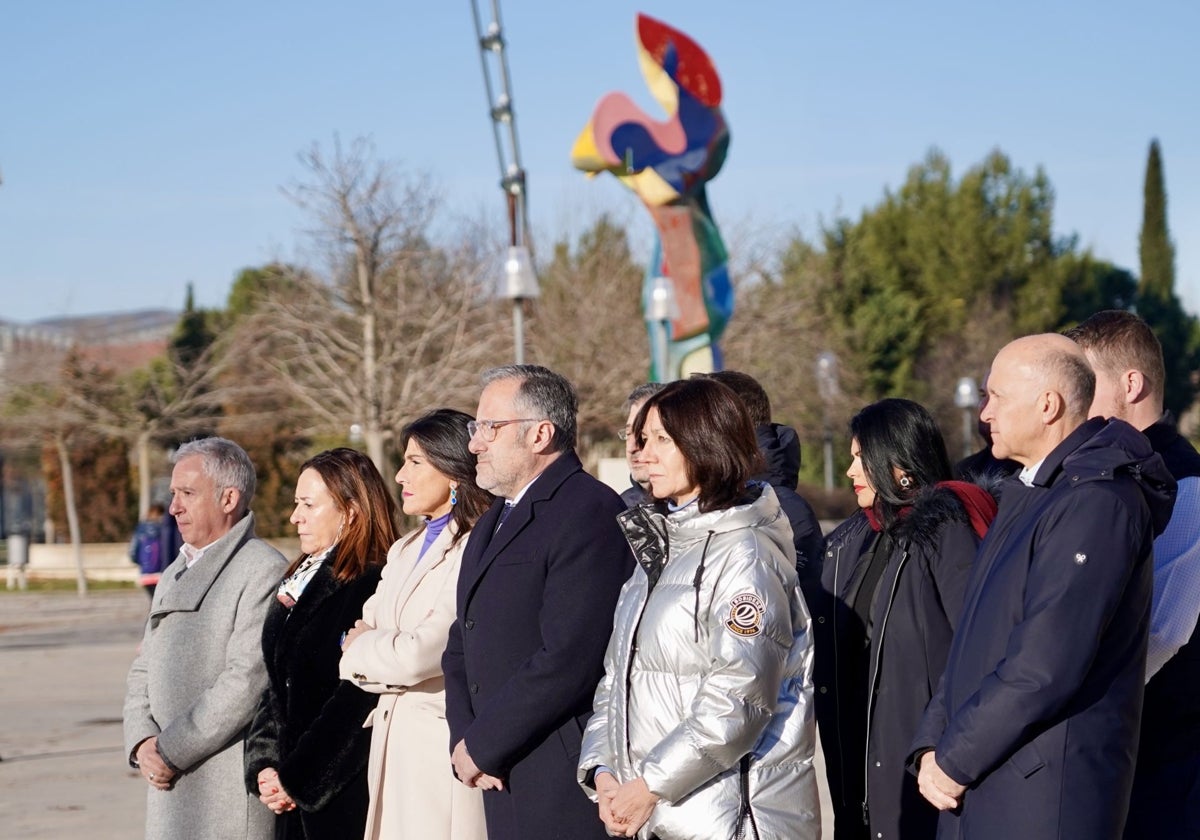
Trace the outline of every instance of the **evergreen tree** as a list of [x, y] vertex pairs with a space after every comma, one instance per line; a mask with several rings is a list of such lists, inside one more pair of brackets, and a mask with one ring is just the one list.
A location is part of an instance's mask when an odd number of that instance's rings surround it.
[[1143, 221], [1139, 239], [1139, 253], [1141, 273], [1139, 291], [1142, 300], [1151, 297], [1162, 303], [1167, 303], [1174, 291], [1174, 247], [1170, 240], [1167, 221], [1165, 182], [1159, 145], [1156, 139], [1151, 142], [1145, 175]]
[[215, 337], [205, 312], [195, 308], [193, 285], [188, 283], [184, 309], [170, 344], [170, 356], [174, 362], [186, 368], [192, 367], [213, 342]]
[[1141, 268], [1136, 307], [1138, 312], [1154, 330], [1163, 347], [1166, 374], [1164, 402], [1178, 417], [1191, 405], [1197, 390], [1192, 376], [1200, 363], [1200, 327], [1196, 318], [1185, 311], [1174, 290], [1174, 249], [1169, 236], [1166, 212], [1166, 194], [1160, 148], [1157, 140], [1152, 140], [1148, 157], [1144, 190], [1143, 224], [1139, 237], [1139, 252]]

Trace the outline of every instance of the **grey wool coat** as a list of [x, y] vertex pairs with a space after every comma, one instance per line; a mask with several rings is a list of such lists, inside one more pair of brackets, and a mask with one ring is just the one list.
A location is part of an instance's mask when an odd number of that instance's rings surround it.
[[254, 517], [249, 513], [212, 546], [189, 571], [180, 556], [164, 572], [153, 599], [141, 649], [129, 672], [124, 713], [124, 746], [130, 761], [137, 746], [147, 738], [157, 736], [159, 749], [167, 763], [180, 771], [170, 791], [148, 788], [146, 837], [179, 840], [233, 840], [272, 837], [274, 815], [253, 795], [247, 794], [243, 781], [243, 758], [245, 733], [267, 682], [261, 647], [263, 621], [287, 563], [281, 554], [254, 535]]

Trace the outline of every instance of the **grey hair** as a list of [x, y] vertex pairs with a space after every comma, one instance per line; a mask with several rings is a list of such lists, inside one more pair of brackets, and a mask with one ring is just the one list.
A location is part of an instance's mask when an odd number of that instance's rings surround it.
[[1046, 350], [1041, 357], [1037, 366], [1042, 374], [1055, 386], [1059, 388], [1065, 403], [1067, 413], [1076, 417], [1087, 417], [1094, 396], [1096, 379], [1094, 371], [1082, 353], [1073, 353], [1060, 350]]
[[631, 391], [624, 403], [624, 414], [628, 415], [628, 412], [635, 406], [640, 405], [663, 389], [666, 383], [654, 382], [649, 382], [639, 385]]
[[551, 452], [564, 452], [572, 449], [576, 446], [578, 399], [574, 386], [562, 375], [538, 365], [515, 364], [492, 368], [484, 372], [481, 378], [483, 387], [499, 381], [514, 379], [521, 381], [515, 399], [515, 409], [521, 414], [536, 419], [548, 419], [553, 425], [555, 430], [550, 448]]
[[217, 497], [227, 488], [233, 488], [239, 491], [239, 505], [235, 515], [242, 516], [248, 509], [256, 488], [256, 474], [249, 457], [242, 447], [230, 440], [220, 437], [209, 437], [186, 442], [177, 449], [169, 459], [173, 465], [188, 457], [197, 456], [201, 458], [203, 471], [213, 482], [216, 487]]

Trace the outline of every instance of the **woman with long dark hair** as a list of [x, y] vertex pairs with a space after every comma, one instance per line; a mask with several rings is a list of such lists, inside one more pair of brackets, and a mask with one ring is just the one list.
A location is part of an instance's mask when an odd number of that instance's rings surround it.
[[347, 447], [322, 452], [302, 464], [291, 521], [297, 528], [301, 552], [286, 573], [264, 623], [263, 650], [269, 681], [251, 727], [246, 749], [246, 784], [276, 816], [276, 838], [341, 838], [361, 834], [368, 803], [366, 769], [371, 737], [361, 726], [374, 704], [374, 697], [339, 679], [340, 640], [377, 586], [388, 548], [396, 537], [396, 506], [376, 468], [367, 455]]
[[578, 777], [610, 835], [675, 840], [743, 837], [815, 838], [821, 829], [814, 770], [810, 622], [798, 585], [791, 531], [770, 485], [750, 481], [761, 465], [753, 424], [742, 402], [728, 387], [712, 379], [700, 378], [671, 383], [647, 400], [633, 424], [655, 501], [632, 508], [618, 517], [639, 563], [621, 594], [593, 714], [584, 734]]
[[904, 763], [921, 716], [940, 679], [958, 618], [975, 549], [996, 513], [996, 502], [989, 492], [975, 484], [953, 481], [943, 438], [932, 416], [920, 404], [904, 399], [886, 399], [864, 407], [851, 421], [851, 477], [859, 510], [829, 536], [822, 578], [823, 594], [815, 608], [817, 711], [835, 815], [834, 840], [935, 837], [938, 812], [925, 802]]
[[371, 750], [369, 766], [370, 804], [365, 838], [442, 838], [446, 840], [485, 840], [481, 791], [458, 783], [451, 772], [441, 658], [456, 611], [456, 582], [468, 535], [475, 523], [492, 502], [492, 496], [475, 485], [475, 456], [469, 452], [468, 413], [440, 408], [413, 421], [401, 433], [405, 462], [395, 477], [401, 489], [404, 513], [424, 519], [422, 526], [393, 544], [377, 593], [364, 605], [362, 617], [347, 636], [340, 666], [342, 678], [379, 697], [370, 720]]

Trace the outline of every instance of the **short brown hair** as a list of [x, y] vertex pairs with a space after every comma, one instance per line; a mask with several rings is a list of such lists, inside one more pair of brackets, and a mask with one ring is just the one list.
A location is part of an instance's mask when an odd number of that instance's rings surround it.
[[746, 492], [747, 481], [762, 469], [762, 459], [758, 448], [753, 424], [741, 399], [728, 387], [715, 380], [705, 377], [671, 382], [644, 403], [634, 423], [634, 434], [639, 443], [648, 412], [652, 408], [657, 409], [664, 428], [685, 459], [689, 479], [699, 487], [699, 508], [705, 512], [733, 507], [741, 501]]
[[745, 405], [752, 421], [757, 426], [771, 423], [771, 406], [768, 394], [759, 382], [753, 377], [741, 371], [725, 370], [702, 374], [698, 374], [694, 376], [704, 376], [715, 380], [732, 389]]
[[640, 406], [646, 399], [662, 390], [665, 384], [658, 382], [648, 382], [637, 386], [629, 394], [624, 404], [623, 414], [627, 416], [630, 410], [635, 406]]
[[1165, 370], [1161, 344], [1146, 321], [1134, 313], [1122, 310], [1104, 310], [1094, 314], [1077, 326], [1065, 332], [1065, 336], [1072, 339], [1091, 355], [1106, 373], [1119, 374], [1135, 369], [1141, 373], [1151, 394], [1160, 398], [1164, 396]]

